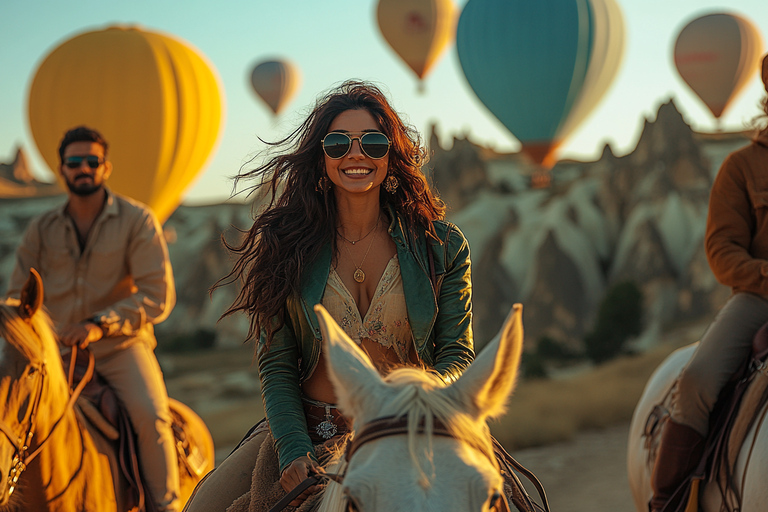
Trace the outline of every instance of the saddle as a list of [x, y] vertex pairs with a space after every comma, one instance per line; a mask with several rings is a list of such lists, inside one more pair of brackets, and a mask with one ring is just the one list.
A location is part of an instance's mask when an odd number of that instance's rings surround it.
[[[733, 486], [733, 469], [745, 439], [761, 410], [768, 400], [768, 324], [765, 324], [756, 334], [753, 340], [752, 353], [730, 380], [721, 392], [710, 417], [709, 433], [705, 442], [704, 454], [696, 469], [674, 494], [682, 499], [674, 512], [698, 510], [698, 495], [700, 481], [717, 482], [726, 510], [740, 510], [741, 491]], [[664, 402], [655, 406], [647, 420], [644, 433], [650, 461], [655, 460], [663, 423], [669, 418], [669, 392]]]
[[[153, 512], [154, 506], [151, 500], [146, 499], [148, 492], [146, 485], [141, 476], [135, 434], [126, 409], [119, 400], [114, 391], [98, 372], [94, 372], [93, 376], [83, 389], [76, 403], [76, 408], [86, 420], [106, 438], [115, 443], [117, 461], [123, 475], [129, 485], [129, 505], [140, 511]], [[205, 462], [201, 450], [194, 444], [192, 436], [187, 432], [186, 420], [171, 406], [172, 428], [180, 469], [187, 471], [190, 476], [198, 478], [203, 475]], [[70, 368], [71, 364], [70, 358], [63, 358], [64, 370], [70, 377], [70, 384], [73, 389], [84, 378], [88, 365], [88, 349], [81, 349], [76, 351], [74, 368]]]

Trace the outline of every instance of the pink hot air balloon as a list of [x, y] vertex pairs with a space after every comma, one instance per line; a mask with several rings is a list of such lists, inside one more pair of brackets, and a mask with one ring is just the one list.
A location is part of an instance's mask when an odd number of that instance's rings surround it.
[[275, 115], [279, 113], [298, 91], [301, 77], [298, 67], [286, 60], [268, 60], [260, 63], [253, 68], [250, 78], [253, 90], [267, 105]]
[[420, 81], [429, 73], [455, 36], [456, 8], [451, 0], [379, 0], [377, 8], [377, 18], [380, 31], [387, 42], [400, 57], [413, 71]]
[[715, 117], [719, 119], [732, 101], [757, 71], [762, 50], [762, 40], [757, 28], [749, 21], [741, 16], [725, 13], [715, 13], [696, 18], [685, 26], [678, 35], [674, 48], [674, 62], [680, 76], [709, 109]]

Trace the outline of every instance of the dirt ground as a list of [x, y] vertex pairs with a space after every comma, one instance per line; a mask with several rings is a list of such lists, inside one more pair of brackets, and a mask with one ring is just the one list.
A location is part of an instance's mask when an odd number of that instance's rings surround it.
[[[572, 440], [547, 446], [521, 450], [512, 454], [518, 462], [534, 473], [542, 483], [547, 494], [551, 512], [634, 512], [635, 510], [627, 480], [626, 461], [626, 444], [630, 425], [626, 424], [597, 431], [587, 431], [578, 433]], [[536, 499], [539, 495], [533, 486], [526, 485], [530, 495]]]

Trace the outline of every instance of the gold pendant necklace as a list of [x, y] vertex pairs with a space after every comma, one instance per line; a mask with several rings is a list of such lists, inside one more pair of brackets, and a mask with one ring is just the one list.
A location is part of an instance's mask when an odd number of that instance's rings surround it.
[[[366, 276], [364, 272], [361, 267], [362, 267], [376, 237], [375, 234], [371, 239], [369, 246], [359, 266], [356, 264], [348, 247], [345, 246], [352, 262], [356, 269], [353, 275], [353, 279], [358, 283], [363, 283]], [[377, 224], [378, 226], [378, 219]]]

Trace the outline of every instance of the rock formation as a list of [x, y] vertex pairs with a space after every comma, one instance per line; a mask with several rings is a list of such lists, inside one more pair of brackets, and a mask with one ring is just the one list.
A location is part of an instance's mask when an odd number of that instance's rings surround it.
[[[595, 162], [560, 161], [551, 171], [551, 187], [532, 190], [529, 179], [535, 168], [520, 154], [503, 155], [474, 144], [466, 137], [455, 137], [451, 149], [441, 149], [433, 127], [430, 142], [431, 157], [426, 172], [449, 207], [449, 219], [458, 224], [470, 240], [473, 262], [475, 329], [478, 340], [488, 340], [495, 334], [513, 303], [523, 302], [527, 339], [532, 344], [544, 334], [579, 349], [585, 334], [591, 329], [598, 305], [611, 285], [628, 279], [637, 283], [644, 292], [647, 330], [654, 333], [673, 321], [711, 316], [726, 298], [729, 291], [715, 281], [707, 264], [702, 244], [711, 181], [726, 154], [749, 142], [743, 134], [695, 134], [685, 122], [672, 100], [660, 106], [655, 120], [646, 120], [635, 150], [619, 157], [607, 146]], [[251, 205], [229, 203], [177, 209], [165, 225], [177, 285], [178, 303], [168, 320], [158, 327], [158, 339], [216, 329], [219, 345], [241, 344], [248, 325], [242, 315], [217, 324], [217, 320], [237, 293], [234, 285], [217, 290], [210, 298], [208, 289], [231, 268], [232, 261], [220, 242], [222, 232], [231, 240], [251, 224]], [[33, 192], [28, 199], [0, 197], [0, 290], [4, 290], [13, 264], [13, 252], [30, 217], [64, 199]], [[21, 151], [12, 165], [0, 165], [0, 179], [41, 190], [48, 185], [31, 182]]]

